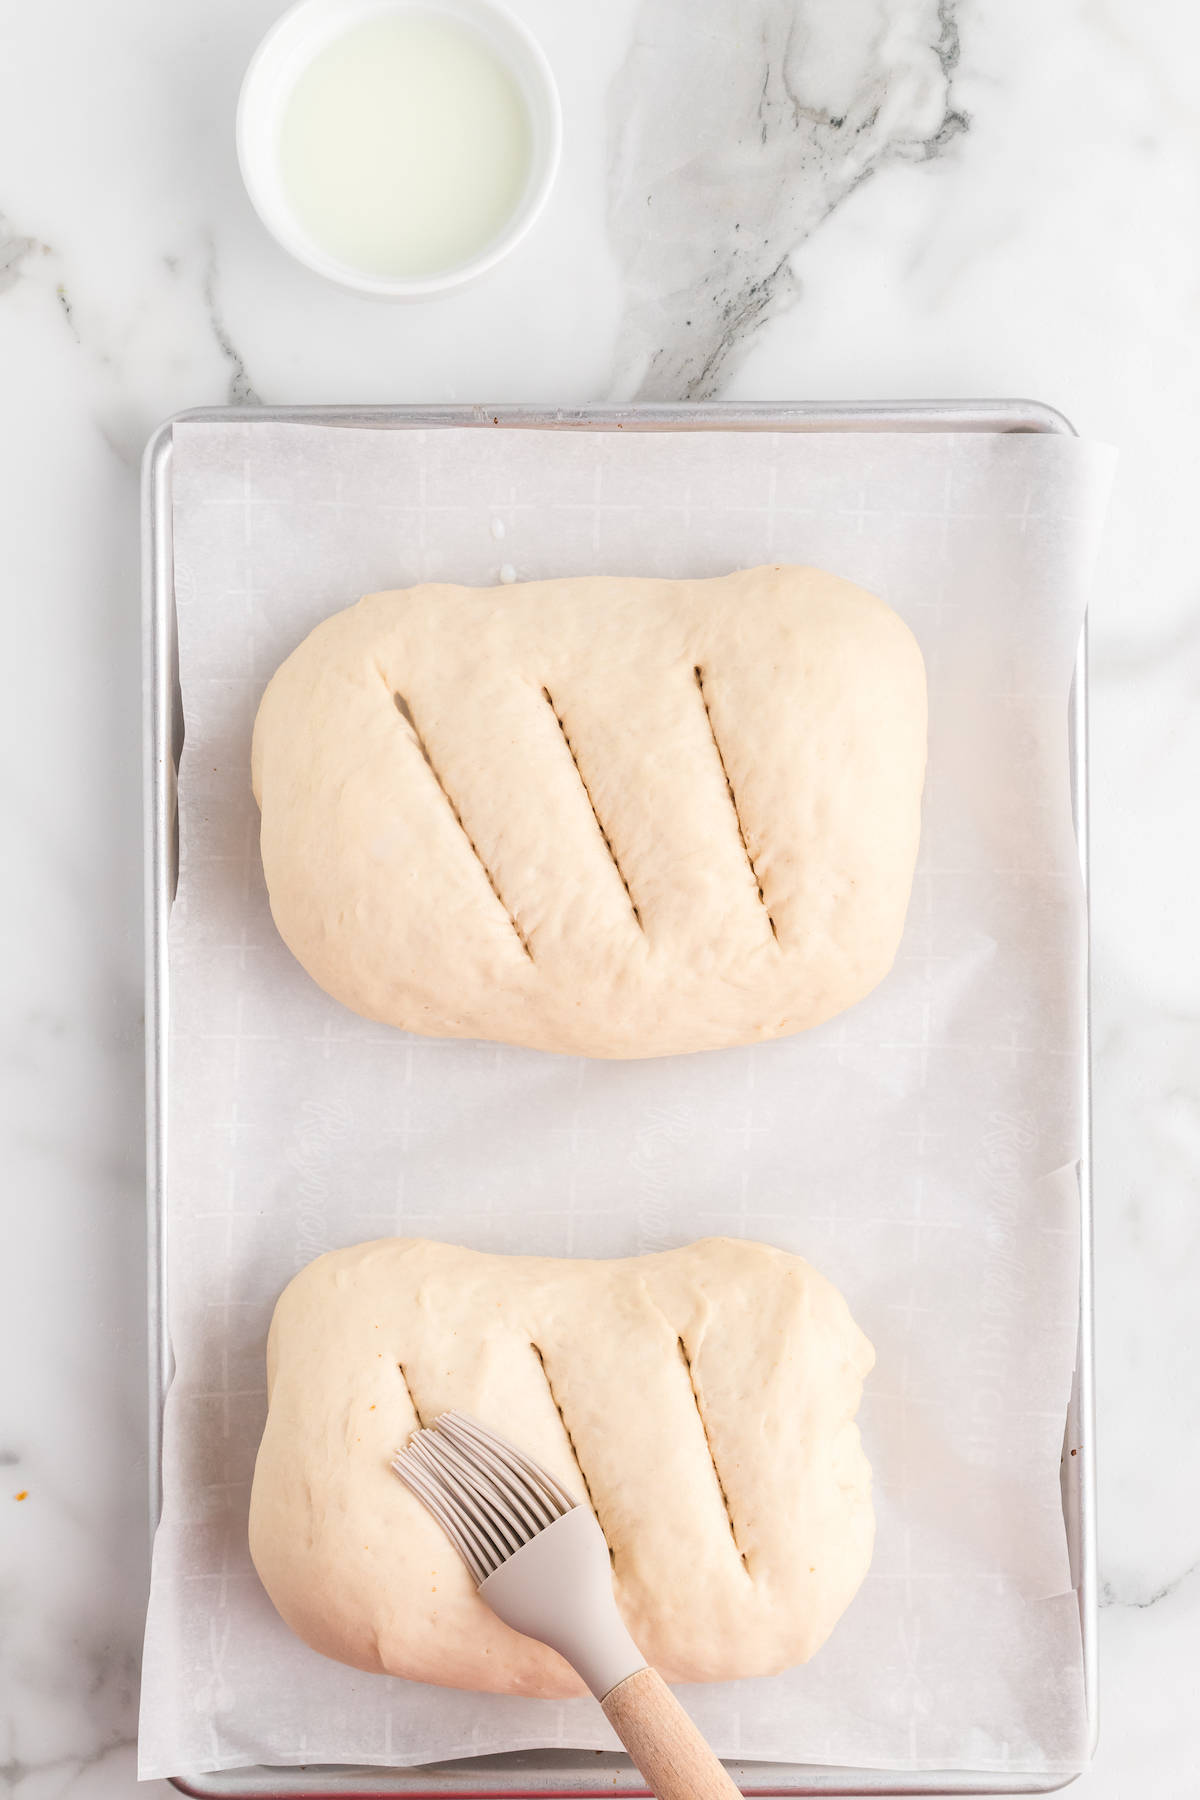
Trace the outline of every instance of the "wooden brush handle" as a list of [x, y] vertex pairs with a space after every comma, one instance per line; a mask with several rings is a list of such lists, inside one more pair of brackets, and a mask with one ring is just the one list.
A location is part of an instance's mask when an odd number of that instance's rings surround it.
[[601, 1700], [602, 1709], [639, 1771], [659, 1800], [739, 1800], [739, 1791], [682, 1706], [655, 1670], [645, 1666], [617, 1684]]

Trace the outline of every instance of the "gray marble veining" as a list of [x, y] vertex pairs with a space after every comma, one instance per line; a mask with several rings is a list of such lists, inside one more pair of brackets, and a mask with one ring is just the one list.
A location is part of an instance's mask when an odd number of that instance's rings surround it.
[[43, 248], [35, 238], [18, 234], [4, 215], [0, 213], [0, 294], [4, 293], [20, 279], [23, 264], [30, 255]]
[[626, 301], [617, 347], [614, 387], [618, 395], [654, 399], [704, 399], [718, 394], [759, 328], [795, 305], [801, 293], [792, 256], [853, 192], [889, 161], [926, 162], [947, 153], [971, 123], [953, 94], [960, 49], [957, 0], [905, 0], [902, 5], [840, 8], [809, 0], [646, 0], [636, 19], [633, 45], [613, 88], [610, 108], [613, 154], [610, 230], [625, 279]]
[[203, 300], [214, 341], [229, 370], [226, 400], [230, 405], [257, 405], [260, 399], [248, 375], [244, 359], [233, 340], [223, 314], [218, 295], [218, 257], [215, 243], [210, 237], [207, 243], [202, 288]]

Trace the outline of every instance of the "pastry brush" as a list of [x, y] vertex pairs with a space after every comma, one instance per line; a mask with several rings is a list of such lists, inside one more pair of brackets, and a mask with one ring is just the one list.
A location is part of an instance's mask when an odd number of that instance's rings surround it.
[[394, 1470], [440, 1524], [466, 1564], [482, 1598], [508, 1626], [557, 1650], [580, 1674], [658, 1800], [736, 1800], [738, 1789], [662, 1678], [646, 1664], [622, 1622], [615, 1603], [607, 1542], [590, 1510], [575, 1501], [552, 1475], [512, 1444], [460, 1412], [446, 1412], [430, 1427], [417, 1430], [392, 1462]]

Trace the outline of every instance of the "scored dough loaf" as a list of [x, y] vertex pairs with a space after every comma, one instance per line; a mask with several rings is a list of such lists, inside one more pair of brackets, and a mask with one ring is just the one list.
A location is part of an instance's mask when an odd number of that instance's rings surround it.
[[280, 934], [306, 970], [329, 993], [364, 1016], [426, 1035], [481, 1038], [602, 1057], [651, 1057], [765, 1040], [818, 1024], [864, 997], [890, 970], [901, 936], [917, 850], [926, 735], [924, 663], [910, 630], [884, 603], [847, 582], [814, 570], [769, 566], [710, 580], [565, 579], [486, 589], [433, 585], [369, 596], [318, 626], [271, 679], [255, 722], [252, 766], [267, 887]]
[[331, 1252], [301, 1271], [279, 1299], [267, 1344], [269, 1408], [250, 1500], [250, 1548], [264, 1586], [284, 1620], [316, 1650], [357, 1667], [450, 1686], [554, 1698], [584, 1691], [557, 1653], [509, 1629], [487, 1607], [439, 1526], [390, 1469], [390, 1458], [417, 1426], [454, 1407], [470, 1413], [539, 1459], [598, 1519], [610, 1546], [617, 1603], [640, 1650], [671, 1681], [710, 1681], [773, 1673], [809, 1658], [824, 1641], [863, 1580], [874, 1543], [869, 1469], [853, 1418], [874, 1353], [835, 1287], [798, 1257], [754, 1242], [716, 1238], [664, 1253], [607, 1262], [489, 1255], [428, 1241], [394, 1239]]

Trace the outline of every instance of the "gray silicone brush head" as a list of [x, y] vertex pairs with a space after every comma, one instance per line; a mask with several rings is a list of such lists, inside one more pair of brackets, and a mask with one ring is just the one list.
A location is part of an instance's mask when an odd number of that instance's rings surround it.
[[567, 1659], [599, 1698], [645, 1665], [616, 1609], [608, 1547], [592, 1512], [577, 1503], [551, 1474], [513, 1445], [462, 1413], [449, 1412], [416, 1433], [392, 1461], [394, 1471], [435, 1517], [461, 1555], [488, 1605], [509, 1626], [552, 1647]]

